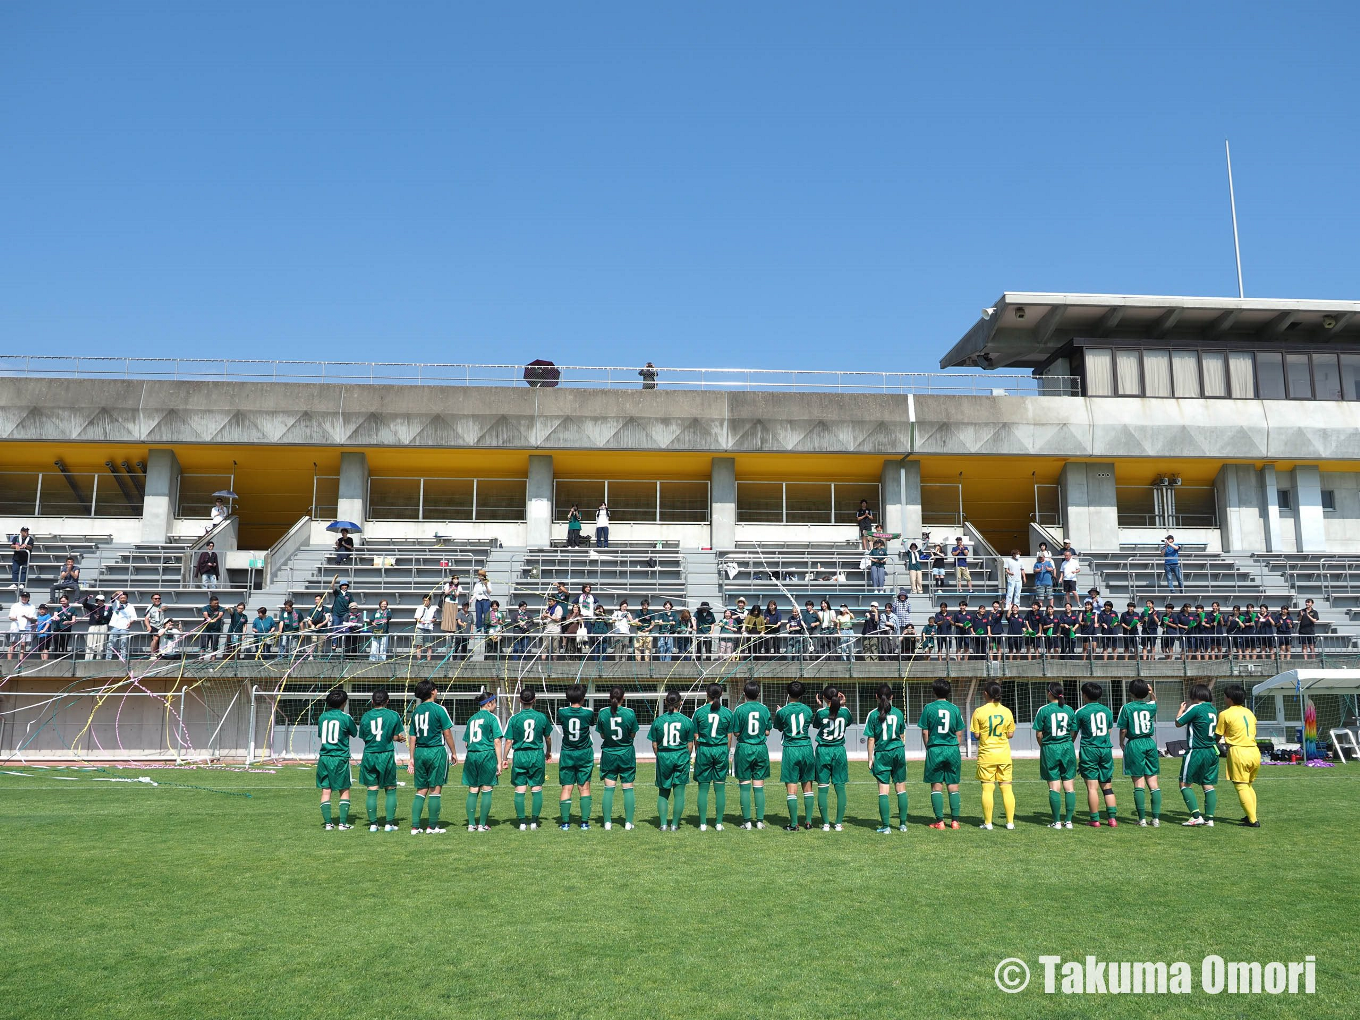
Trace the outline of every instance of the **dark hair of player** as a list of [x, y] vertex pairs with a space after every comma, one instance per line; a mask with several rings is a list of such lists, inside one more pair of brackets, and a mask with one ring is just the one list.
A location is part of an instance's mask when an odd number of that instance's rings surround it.
[[949, 680], [943, 678], [939, 678], [932, 682], [932, 691], [937, 699], [948, 699], [952, 693], [952, 685]]
[[1209, 702], [1212, 698], [1212, 694], [1210, 688], [1204, 684], [1196, 684], [1192, 686], [1190, 693], [1192, 700], [1196, 702]]
[[677, 711], [681, 702], [681, 694], [677, 691], [672, 690], [666, 694], [664, 702], [666, 711], [671, 712]]
[[372, 704], [375, 708], [380, 708], [388, 704], [389, 700], [389, 695], [386, 689], [377, 689], [371, 693], [370, 699]]
[[880, 683], [876, 690], [876, 694], [878, 701], [878, 710], [881, 717], [885, 717], [890, 714], [892, 707], [892, 687], [887, 683]]
[[794, 680], [789, 683], [787, 690], [789, 699], [792, 700], [799, 700], [804, 696], [805, 690], [805, 686], [802, 681]]
[[1244, 705], [1246, 694], [1244, 687], [1239, 684], [1234, 684], [1227, 687], [1224, 692], [1225, 696], [1231, 704], [1238, 706]]
[[1065, 706], [1065, 691], [1063, 685], [1059, 682], [1054, 681], [1047, 684], [1047, 693], [1049, 697], [1054, 699], [1061, 706]]
[[708, 685], [706, 691], [706, 695], [712, 709], [716, 710], [720, 708], [723, 689], [719, 684], [713, 683]]
[[336, 709], [342, 708], [346, 704], [348, 699], [345, 691], [341, 689], [337, 688], [330, 691], [326, 697], [327, 708]]
[[612, 713], [616, 713], [623, 704], [625, 697], [625, 691], [621, 686], [615, 685], [609, 690], [609, 708]]
[[1147, 697], [1151, 691], [1151, 686], [1141, 679], [1137, 679], [1132, 681], [1129, 685], [1129, 693], [1136, 699], [1141, 700]]
[[1098, 702], [1101, 698], [1103, 694], [1103, 689], [1100, 684], [1093, 681], [1089, 681], [1081, 685], [1081, 691], [1087, 702]]
[[417, 682], [414, 688], [414, 692], [418, 699], [422, 701], [428, 701], [433, 695], [436, 688], [434, 682], [428, 679], [425, 679]]
[[991, 701], [995, 702], [999, 702], [1002, 696], [1002, 688], [999, 683], [993, 682], [986, 685], [984, 692]]
[[531, 688], [526, 688], [519, 694], [519, 699], [522, 704], [526, 706], [532, 705], [536, 698], [536, 692]]
[[565, 694], [568, 705], [580, 705], [584, 702], [585, 690], [584, 686], [577, 682], [567, 687]]
[[844, 703], [842, 694], [833, 686], [828, 685], [822, 692], [822, 698], [828, 713], [828, 722], [835, 722]]
[[743, 689], [745, 698], [749, 701], [754, 701], [758, 699], [761, 692], [761, 688], [759, 682], [751, 680], [745, 684]]

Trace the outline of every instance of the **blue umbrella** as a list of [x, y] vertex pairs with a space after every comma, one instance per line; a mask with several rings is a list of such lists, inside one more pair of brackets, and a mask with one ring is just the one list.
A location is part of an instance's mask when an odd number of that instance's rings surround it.
[[338, 532], [344, 529], [354, 532], [359, 532], [362, 530], [360, 526], [354, 522], [344, 521], [335, 521], [325, 527], [328, 532]]

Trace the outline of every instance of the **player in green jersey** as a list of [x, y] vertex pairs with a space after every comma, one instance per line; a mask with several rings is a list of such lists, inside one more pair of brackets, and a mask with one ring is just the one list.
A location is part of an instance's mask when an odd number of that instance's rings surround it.
[[[439, 824], [442, 787], [447, 781], [450, 761], [457, 763], [452, 721], [447, 712], [436, 700], [438, 692], [433, 682], [427, 679], [418, 682], [414, 690], [419, 704], [412, 710], [408, 731], [414, 742], [409, 770], [414, 777], [416, 792], [413, 802], [410, 834], [441, 834], [446, 831]], [[421, 829], [421, 814], [428, 806], [428, 821], [425, 829]]]
[[945, 793], [947, 789], [950, 814], [949, 828], [959, 830], [960, 799], [959, 786], [961, 767], [959, 735], [965, 727], [961, 710], [950, 701], [952, 686], [947, 679], [940, 678], [933, 681], [932, 688], [936, 700], [925, 705], [918, 720], [926, 753], [923, 776], [924, 781], [931, 784], [931, 798], [934, 820], [929, 826], [935, 829], [945, 829], [944, 812]]
[[[760, 683], [752, 679], [744, 685], [744, 703], [735, 710], [736, 744], [734, 755], [734, 772], [738, 781], [743, 829], [764, 829], [765, 803], [765, 781], [771, 773], [767, 738], [771, 727], [772, 717], [767, 707], [759, 701], [761, 690]], [[753, 794], [754, 798], [754, 822], [753, 817]]]
[[360, 764], [361, 782], [366, 786], [366, 809], [370, 832], [378, 832], [378, 818], [377, 813], [379, 788], [385, 791], [385, 810], [383, 820], [383, 831], [395, 831], [396, 793], [397, 788], [395, 754], [393, 742], [405, 742], [404, 729], [401, 717], [389, 707], [389, 693], [384, 689], [374, 690], [371, 696], [371, 709], [362, 716], [359, 725], [359, 734], [366, 745]]
[[1075, 716], [1080, 739], [1078, 770], [1086, 784], [1091, 827], [1100, 827], [1100, 805], [1102, 792], [1109, 827], [1117, 827], [1116, 800], [1113, 788], [1113, 767], [1111, 737], [1114, 727], [1114, 714], [1099, 701], [1103, 694], [1103, 686], [1093, 681], [1088, 681], [1081, 686], [1084, 703]]
[[[1191, 690], [1192, 703], [1181, 703], [1175, 722], [1176, 726], [1188, 728], [1189, 749], [1182, 765], [1180, 776], [1181, 794], [1191, 814], [1191, 818], [1182, 824], [1187, 827], [1204, 826], [1213, 827], [1217, 796], [1215, 788], [1219, 766], [1216, 738], [1217, 714], [1212, 705], [1210, 688], [1203, 684], [1195, 684]], [[1201, 784], [1204, 794], [1204, 810], [1202, 815], [1193, 787]]]
[[465, 811], [469, 833], [490, 831], [489, 816], [494, 788], [497, 784], [505, 751], [505, 742], [500, 722], [491, 710], [497, 700], [494, 693], [483, 690], [477, 698], [477, 710], [467, 721], [464, 732], [465, 756], [462, 773], [462, 782], [468, 789]]
[[625, 693], [621, 685], [610, 688], [608, 706], [596, 713], [595, 726], [601, 737], [600, 773], [605, 783], [602, 804], [605, 830], [612, 829], [613, 800], [617, 786], [623, 789], [625, 831], [634, 829], [636, 758], [634, 739], [639, 729], [636, 713], [624, 705]]
[[1147, 794], [1151, 790], [1151, 826], [1160, 827], [1161, 793], [1159, 786], [1160, 761], [1155, 736], [1157, 707], [1150, 685], [1142, 680], [1134, 680], [1129, 685], [1129, 693], [1135, 700], [1124, 703], [1115, 726], [1120, 734], [1124, 774], [1132, 777], [1134, 798], [1140, 826], [1147, 827]]
[[657, 806], [661, 830], [666, 832], [668, 801], [670, 809], [670, 831], [677, 831], [683, 813], [686, 786], [689, 780], [691, 758], [694, 747], [694, 723], [680, 712], [681, 696], [678, 691], [669, 691], [665, 696], [663, 713], [653, 720], [648, 734], [656, 757], [656, 783], [658, 790]]
[[559, 755], [559, 781], [561, 785], [560, 810], [560, 828], [564, 831], [570, 830], [572, 791], [578, 787], [580, 791], [580, 829], [589, 830], [591, 799], [590, 783], [594, 768], [594, 752], [590, 729], [596, 713], [584, 706], [585, 686], [574, 682], [566, 691], [567, 705], [558, 711], [558, 724], [563, 729]]
[[[521, 831], [539, 828], [547, 761], [551, 761], [552, 742], [551, 723], [547, 716], [535, 708], [536, 692], [528, 687], [519, 694], [521, 709], [507, 721], [507, 743], [513, 754], [508, 758], [503, 752], [502, 767], [512, 766], [512, 782], [514, 786], [514, 801], [518, 826]], [[526, 819], [525, 806], [526, 792], [531, 792], [531, 813]]]
[[891, 784], [895, 784], [901, 832], [907, 832], [908, 796], [906, 790], [906, 767], [904, 737], [905, 719], [902, 712], [892, 705], [892, 686], [882, 682], [877, 689], [878, 707], [870, 712], [865, 725], [869, 766], [872, 775], [878, 784], [878, 800], [881, 825], [876, 831], [880, 834], [891, 833], [889, 789]]
[[331, 797], [333, 792], [339, 792], [339, 829], [346, 830], [353, 828], [348, 821], [350, 802], [351, 775], [349, 738], [358, 734], [353, 718], [344, 709], [347, 702], [347, 693], [338, 688], [329, 692], [326, 698], [326, 709], [318, 719], [318, 730], [321, 746], [316, 772], [316, 787], [321, 790], [321, 811], [325, 830], [333, 830]]
[[846, 733], [853, 720], [850, 711], [844, 707], [844, 697], [834, 686], [826, 686], [818, 699], [819, 707], [813, 718], [812, 727], [817, 731], [816, 768], [818, 790], [817, 801], [823, 832], [832, 830], [832, 821], [829, 814], [829, 788], [834, 787], [837, 800], [837, 809], [834, 824], [835, 831], [843, 831], [843, 823], [846, 807], [846, 785], [848, 781], [848, 761], [845, 748]]
[[805, 685], [796, 679], [787, 686], [787, 702], [774, 714], [773, 727], [782, 733], [782, 750], [780, 780], [785, 785], [789, 819], [786, 831], [798, 831], [799, 825], [798, 793], [801, 787], [805, 809], [804, 829], [812, 828], [811, 818], [814, 799], [815, 763], [809, 732], [813, 711], [801, 700], [805, 693]]
[[1074, 744], [1077, 733], [1076, 715], [1065, 702], [1065, 692], [1062, 683], [1055, 681], [1047, 685], [1048, 702], [1035, 715], [1032, 725], [1040, 746], [1040, 775], [1049, 786], [1049, 802], [1054, 820], [1049, 827], [1055, 829], [1071, 829], [1076, 800], [1074, 785], [1077, 769]]
[[706, 690], [708, 703], [697, 710], [692, 719], [695, 729], [696, 749], [694, 776], [698, 789], [699, 831], [706, 831], [709, 786], [713, 786], [715, 798], [715, 831], [722, 831], [725, 811], [725, 785], [729, 769], [730, 754], [736, 738], [736, 717], [731, 709], [722, 705], [723, 688], [717, 684], [709, 684]]

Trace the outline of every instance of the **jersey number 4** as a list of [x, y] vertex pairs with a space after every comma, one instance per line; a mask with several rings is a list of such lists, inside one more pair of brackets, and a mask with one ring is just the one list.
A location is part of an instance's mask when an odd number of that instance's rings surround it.
[[370, 730], [375, 741], [381, 741], [383, 733], [383, 722], [379, 719], [375, 719], [370, 721]]

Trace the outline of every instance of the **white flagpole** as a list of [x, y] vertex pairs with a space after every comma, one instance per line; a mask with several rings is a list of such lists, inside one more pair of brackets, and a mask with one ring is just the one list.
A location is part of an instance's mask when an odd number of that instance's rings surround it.
[[1230, 150], [1228, 140], [1225, 139], [1225, 149], [1230, 197], [1230, 205], [1233, 229], [1237, 274], [1239, 290], [1239, 299], [1244, 298], [1244, 294], [1241, 263], [1240, 250], [1233, 184]]

